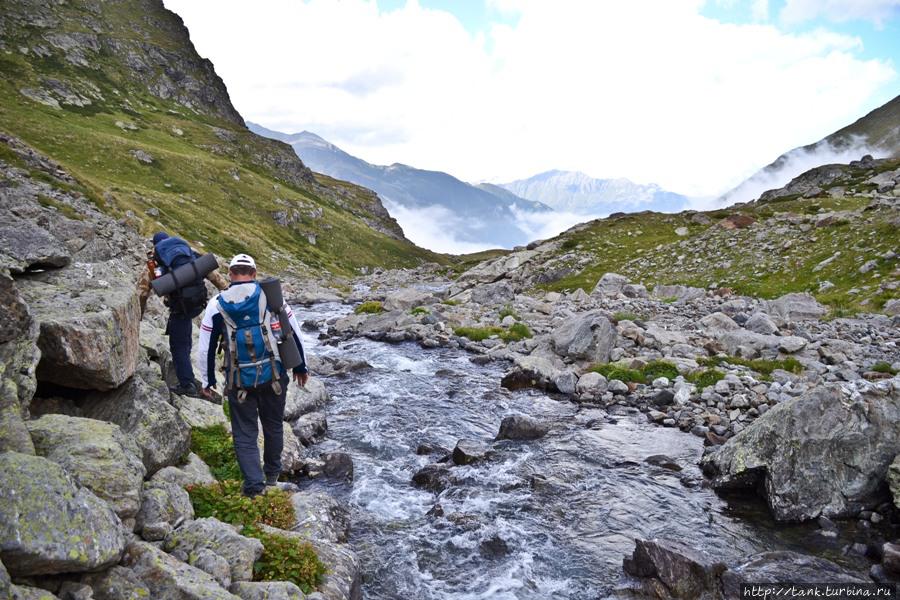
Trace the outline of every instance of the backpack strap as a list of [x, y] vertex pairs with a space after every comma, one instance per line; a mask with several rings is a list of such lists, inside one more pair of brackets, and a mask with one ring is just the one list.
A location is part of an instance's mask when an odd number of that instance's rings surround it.
[[271, 368], [272, 380], [271, 387], [276, 396], [280, 395], [282, 391], [282, 387], [280, 383], [280, 374], [276, 358], [277, 354], [273, 350], [269, 328], [270, 312], [268, 308], [268, 302], [264, 292], [261, 288], [260, 290], [260, 324], [262, 331], [262, 335], [265, 347], [268, 354]]
[[246, 392], [243, 388], [241, 381], [237, 355], [237, 327], [234, 321], [223, 307], [221, 296], [217, 300], [217, 310], [222, 317], [226, 325], [227, 336], [229, 348], [228, 355], [230, 359], [231, 365], [226, 382], [226, 392], [238, 389], [237, 400], [242, 403], [246, 396]]

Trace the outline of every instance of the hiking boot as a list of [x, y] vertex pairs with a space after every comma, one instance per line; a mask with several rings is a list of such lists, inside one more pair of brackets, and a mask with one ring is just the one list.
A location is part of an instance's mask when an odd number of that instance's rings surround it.
[[266, 475], [265, 485], [268, 487], [272, 487], [277, 486], [278, 482], [278, 475], [276, 474], [274, 475]]
[[269, 488], [264, 486], [261, 490], [254, 492], [247, 492], [242, 489], [241, 495], [251, 500], [259, 496], [265, 495]]
[[199, 397], [199, 390], [196, 384], [193, 382], [187, 385], [183, 385], [179, 384], [178, 386], [172, 387], [169, 388], [172, 393], [179, 395], [195, 397]]

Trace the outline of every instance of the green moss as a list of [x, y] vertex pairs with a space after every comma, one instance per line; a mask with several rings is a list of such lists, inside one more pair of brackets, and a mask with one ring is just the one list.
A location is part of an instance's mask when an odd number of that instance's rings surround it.
[[770, 378], [772, 373], [778, 369], [784, 370], [795, 374], [799, 374], [803, 372], [803, 366], [796, 358], [790, 357], [781, 360], [759, 359], [747, 359], [738, 357], [726, 356], [717, 356], [698, 359], [698, 363], [704, 366], [719, 366], [726, 363], [737, 366], [744, 366], [758, 373], [766, 379]]
[[262, 556], [254, 565], [254, 581], [288, 581], [294, 583], [306, 594], [310, 594], [321, 583], [327, 571], [325, 566], [320, 560], [311, 544], [293, 537], [279, 535], [267, 532], [255, 527], [247, 526], [242, 531], [243, 535], [256, 538], [262, 542], [264, 549]]
[[609, 364], [595, 365], [588, 370], [601, 374], [608, 380], [617, 380], [625, 382], [640, 383], [645, 383], [645, 376], [638, 370], [632, 369], [613, 363], [607, 363]]
[[895, 375], [899, 372], [897, 370], [892, 368], [890, 364], [884, 361], [879, 361], [873, 365], [870, 369], [871, 371], [893, 375]]
[[410, 313], [415, 316], [425, 315], [430, 314], [430, 310], [422, 306], [418, 306], [411, 309]]
[[191, 451], [198, 455], [210, 468], [214, 477], [219, 480], [240, 480], [242, 476], [235, 456], [232, 437], [223, 424], [218, 424], [203, 428], [193, 428], [191, 432]]
[[646, 382], [649, 383], [660, 377], [664, 377], [670, 380], [674, 380], [679, 374], [677, 367], [672, 363], [665, 361], [651, 361], [640, 370], [644, 376]]
[[383, 303], [378, 301], [367, 301], [358, 305], [353, 311], [357, 314], [378, 314], [384, 312]]
[[441, 303], [448, 306], [457, 306], [461, 303], [457, 300], [451, 299], [446, 299], [448, 300], [443, 300]]
[[520, 319], [519, 315], [512, 309], [511, 305], [507, 304], [506, 306], [499, 311], [498, 315], [501, 320], [507, 316], [511, 316], [517, 321], [521, 320]]
[[622, 321], [635, 321], [642, 320], [640, 316], [634, 313], [630, 312], [617, 312], [613, 314], [613, 320], [617, 322]]
[[454, 333], [458, 336], [467, 338], [473, 341], [482, 341], [491, 337], [496, 336], [506, 342], [519, 341], [523, 339], [531, 338], [533, 334], [529, 328], [524, 323], [516, 323], [507, 329], [499, 327], [460, 327], [454, 328]]
[[501, 338], [508, 342], [511, 341], [519, 341], [523, 339], [531, 338], [533, 334], [530, 329], [523, 323], [515, 323], [508, 328], [507, 330], [500, 334]]

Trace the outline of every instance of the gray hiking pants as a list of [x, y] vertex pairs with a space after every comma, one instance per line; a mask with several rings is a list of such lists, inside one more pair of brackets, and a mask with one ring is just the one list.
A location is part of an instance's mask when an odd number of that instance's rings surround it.
[[[282, 467], [281, 456], [283, 445], [283, 420], [286, 393], [290, 378], [284, 376], [281, 381], [282, 393], [277, 395], [268, 384], [248, 392], [243, 402], [237, 402], [237, 391], [229, 391], [228, 396], [234, 445], [237, 461], [243, 476], [243, 494], [254, 495], [262, 491], [265, 486], [265, 476], [279, 476]], [[264, 442], [263, 461], [263, 468], [260, 467], [260, 457], [258, 445], [258, 422], [262, 425]]]

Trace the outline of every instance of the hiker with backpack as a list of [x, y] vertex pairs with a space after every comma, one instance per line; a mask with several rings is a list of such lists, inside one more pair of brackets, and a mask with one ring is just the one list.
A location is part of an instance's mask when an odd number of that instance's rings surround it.
[[[192, 338], [192, 319], [201, 314], [207, 302], [207, 290], [203, 278], [198, 278], [187, 285], [175, 290], [164, 297], [163, 301], [170, 311], [165, 332], [169, 339], [169, 345], [179, 385], [169, 388], [173, 393], [185, 395], [196, 396], [199, 391], [195, 382], [191, 360]], [[153, 280], [168, 273], [181, 266], [194, 261], [201, 256], [191, 248], [186, 241], [178, 237], [170, 237], [166, 232], [157, 232], [152, 239], [153, 249], [148, 255], [147, 267], [138, 284], [141, 313], [142, 318]], [[228, 288], [228, 283], [218, 271], [213, 270], [205, 277], [220, 290]]]
[[[274, 307], [256, 277], [256, 264], [252, 257], [240, 253], [231, 260], [229, 267], [230, 286], [209, 301], [200, 328], [197, 360], [204, 398], [211, 398], [216, 385], [215, 370], [215, 356], [220, 339], [224, 342], [225, 358], [225, 393], [228, 400], [235, 453], [243, 478], [242, 494], [251, 498], [276, 485], [282, 469], [283, 425], [286, 392], [290, 380], [279, 350], [282, 333], [291, 337], [299, 353], [297, 365], [291, 368], [294, 381], [302, 387], [309, 379], [302, 346], [299, 326], [289, 306], [281, 300], [274, 301], [282, 305]], [[263, 465], [261, 469], [258, 442], [258, 423], [262, 424], [264, 442]], [[289, 331], [282, 331], [282, 323], [289, 323]], [[279, 314], [287, 318], [279, 321]]]

